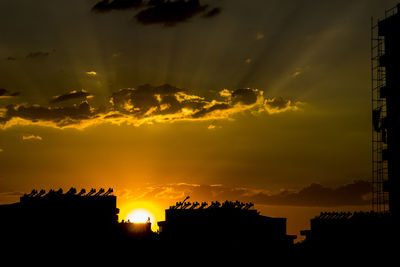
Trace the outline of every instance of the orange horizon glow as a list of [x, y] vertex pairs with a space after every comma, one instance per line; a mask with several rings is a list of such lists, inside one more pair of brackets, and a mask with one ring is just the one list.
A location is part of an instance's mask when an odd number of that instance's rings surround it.
[[152, 217], [154, 217], [154, 215], [149, 211], [145, 209], [136, 209], [132, 211], [127, 215], [127, 220], [132, 222], [135, 223], [141, 223], [152, 222], [151, 216]]
[[164, 209], [156, 204], [151, 202], [138, 202], [134, 201], [134, 202], [125, 203], [121, 205], [120, 212], [119, 216], [121, 221], [123, 220], [127, 222], [128, 221], [134, 223], [146, 223], [149, 217], [150, 219], [152, 232], [153, 231], [157, 232], [158, 228], [157, 222], [164, 220]]

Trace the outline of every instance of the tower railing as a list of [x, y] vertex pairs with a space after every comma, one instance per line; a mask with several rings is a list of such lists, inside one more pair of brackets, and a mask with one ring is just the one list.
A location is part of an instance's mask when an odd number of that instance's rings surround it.
[[[384, 121], [387, 115], [386, 99], [384, 95], [384, 92], [386, 84], [386, 71], [384, 66], [380, 62], [380, 61], [385, 53], [384, 38], [378, 35], [378, 27], [379, 19], [376, 23], [372, 17], [371, 20], [371, 74], [372, 96], [372, 120], [373, 124], [372, 131], [372, 200], [372, 210], [378, 212], [385, 212], [389, 210], [388, 203], [388, 194], [384, 189], [384, 184], [388, 177], [388, 163], [385, 157], [385, 152], [387, 148], [386, 137], [386, 132], [383, 126]], [[385, 13], [385, 18], [393, 11], [390, 10]]]

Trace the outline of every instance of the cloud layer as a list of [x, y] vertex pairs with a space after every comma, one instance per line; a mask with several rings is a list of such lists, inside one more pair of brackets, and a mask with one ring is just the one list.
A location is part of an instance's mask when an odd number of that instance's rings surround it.
[[317, 207], [359, 206], [369, 205], [371, 188], [370, 183], [366, 181], [355, 181], [349, 184], [342, 185], [336, 188], [326, 187], [319, 184], [312, 184], [299, 190], [283, 190], [278, 193], [271, 193], [264, 190], [260, 190], [247, 188], [234, 188], [221, 185], [203, 185], [183, 183], [152, 187], [146, 189], [139, 195], [133, 192], [127, 191], [123, 191], [119, 194], [124, 198], [135, 198], [135, 200], [156, 200], [173, 202], [176, 201], [182, 201], [186, 196], [190, 196], [192, 201], [222, 201], [229, 200], [233, 201], [237, 200], [241, 201], [250, 202], [261, 205], [272, 205], [277, 206], [281, 205], [288, 206]]
[[[236, 114], [244, 112], [250, 112], [254, 114], [265, 112], [271, 114], [297, 110], [302, 103], [279, 97], [264, 97], [264, 91], [256, 89], [221, 90], [212, 100], [201, 96], [190, 94], [184, 90], [167, 84], [160, 86], [154, 86], [146, 84], [135, 88], [125, 88], [114, 92], [104, 104], [98, 107], [90, 106], [88, 99], [94, 96], [85, 90], [77, 91], [72, 91], [65, 94], [53, 97], [49, 106], [29, 105], [23, 104], [19, 105], [15, 104], [0, 108], [0, 124], [3, 129], [16, 125], [37, 125], [61, 128], [69, 127], [81, 129], [92, 125], [104, 123], [123, 124], [138, 126], [143, 124], [164, 123], [169, 123], [177, 121], [208, 121], [231, 119]], [[67, 100], [79, 100], [80, 104], [65, 105]]]

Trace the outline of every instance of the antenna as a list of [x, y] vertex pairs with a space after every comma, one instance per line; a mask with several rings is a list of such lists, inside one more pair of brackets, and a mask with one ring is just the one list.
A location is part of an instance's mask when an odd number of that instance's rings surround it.
[[112, 192], [113, 194], [113, 189], [111, 188], [109, 188], [105, 194], [102, 196], [107, 196], [111, 194]]
[[100, 188], [100, 190], [94, 195], [96, 196], [100, 196], [101, 194], [105, 192], [106, 191], [102, 188]]
[[81, 196], [86, 193], [86, 190], [85, 189], [81, 189], [81, 191], [76, 195]]
[[72, 186], [66, 194], [71, 195], [75, 195], [77, 191], [75, 191], [77, 190], [73, 187]]
[[39, 190], [41, 191], [34, 197], [41, 197], [41, 196], [45, 195], [46, 191], [43, 189]]
[[97, 190], [93, 188], [84, 196], [89, 196], [93, 195], [96, 191]]

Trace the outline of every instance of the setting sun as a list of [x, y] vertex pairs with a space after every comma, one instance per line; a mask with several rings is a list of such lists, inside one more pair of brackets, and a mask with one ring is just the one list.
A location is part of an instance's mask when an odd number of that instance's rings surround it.
[[157, 203], [144, 201], [124, 201], [122, 200], [120, 205], [121, 205], [119, 216], [120, 220], [123, 220], [127, 222], [139, 223], [143, 223], [147, 222], [150, 216], [151, 227], [152, 231], [157, 231], [158, 227], [157, 222], [164, 220], [164, 209], [160, 207]]
[[154, 223], [154, 215], [150, 212], [148, 210], [142, 209], [135, 209], [127, 215], [127, 220], [128, 220], [134, 223], [145, 223], [149, 221], [150, 219], [150, 222]]

